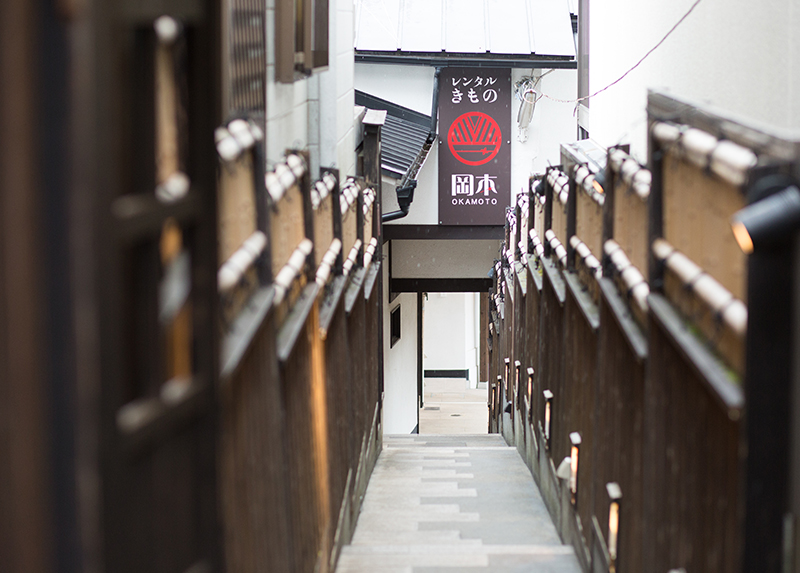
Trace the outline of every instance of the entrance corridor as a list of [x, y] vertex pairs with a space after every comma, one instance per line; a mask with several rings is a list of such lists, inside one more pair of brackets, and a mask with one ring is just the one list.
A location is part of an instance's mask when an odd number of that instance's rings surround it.
[[343, 547], [336, 573], [454, 573], [466, 571], [561, 573], [578, 573], [580, 569], [572, 547], [562, 544], [532, 477], [515, 448], [509, 447], [500, 435], [405, 435], [385, 436], [383, 448], [369, 483], [351, 545]]

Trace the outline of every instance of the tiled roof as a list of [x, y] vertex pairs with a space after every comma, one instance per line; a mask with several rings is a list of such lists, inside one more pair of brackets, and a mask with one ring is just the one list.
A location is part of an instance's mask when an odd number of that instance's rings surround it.
[[357, 90], [356, 95], [356, 104], [365, 106], [370, 109], [381, 109], [387, 111], [387, 117], [381, 131], [382, 143], [382, 168], [383, 174], [401, 180], [417, 159], [425, 144], [429, 134], [431, 117]]

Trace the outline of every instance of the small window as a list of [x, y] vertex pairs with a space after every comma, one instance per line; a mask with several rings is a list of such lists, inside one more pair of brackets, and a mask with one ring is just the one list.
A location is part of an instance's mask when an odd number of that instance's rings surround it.
[[400, 304], [391, 311], [390, 320], [390, 347], [392, 347], [400, 340], [401, 334], [401, 319]]
[[277, 0], [275, 24], [276, 79], [283, 83], [290, 83], [298, 79], [309, 76], [314, 69], [328, 66], [328, 0]]

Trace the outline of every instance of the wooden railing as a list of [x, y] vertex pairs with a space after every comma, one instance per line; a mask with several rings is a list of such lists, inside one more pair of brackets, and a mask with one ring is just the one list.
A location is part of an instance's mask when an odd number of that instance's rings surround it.
[[[610, 148], [605, 173], [596, 179], [573, 146], [562, 146], [562, 164], [549, 169], [538, 189], [519, 201], [510, 220], [490, 304], [492, 346], [489, 379], [510, 389], [490, 397], [490, 427], [518, 448], [531, 470], [563, 541], [573, 546], [584, 571], [646, 571], [737, 572], [742, 570], [746, 443], [741, 422], [746, 412], [747, 260], [736, 245], [728, 221], [745, 203], [745, 186], [765, 164], [778, 171], [785, 158], [770, 152], [788, 148], [771, 138], [772, 147], [754, 151], [745, 144], [759, 140], [749, 128], [739, 126], [740, 142], [722, 141], [692, 125], [663, 124], [651, 116], [650, 166], [641, 166], [622, 149]], [[692, 122], [692, 114], [680, 112], [681, 121]], [[709, 115], [702, 115], [701, 128], [712, 122]]]
[[265, 176], [265, 185], [256, 181], [253, 204], [260, 207], [258, 231], [269, 237], [263, 255], [249, 257], [252, 272], [245, 268], [234, 277], [227, 271], [238, 262], [223, 261], [220, 277], [226, 293], [223, 332], [221, 483], [227, 569], [231, 571], [333, 571], [342, 545], [350, 541], [366, 486], [381, 445], [382, 312], [380, 258], [373, 255], [380, 238], [380, 183], [379, 132], [382, 118], [369, 115], [365, 118], [364, 176], [345, 179], [332, 169], [312, 178], [303, 154], [290, 154]]

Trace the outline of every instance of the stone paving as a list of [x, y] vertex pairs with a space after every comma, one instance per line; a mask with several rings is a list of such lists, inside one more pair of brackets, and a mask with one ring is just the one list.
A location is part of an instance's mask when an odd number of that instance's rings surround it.
[[368, 487], [352, 544], [344, 547], [337, 568], [337, 573], [450, 573], [469, 571], [557, 573], [578, 573], [580, 569], [571, 547], [562, 545], [530, 473], [514, 448], [508, 447], [499, 435], [428, 435], [384, 436], [384, 445]]
[[485, 387], [480, 389], [471, 389], [465, 379], [447, 378], [442, 379], [426, 378], [424, 382], [424, 406], [419, 413], [419, 434], [473, 434], [486, 433], [488, 425], [487, 391]]

